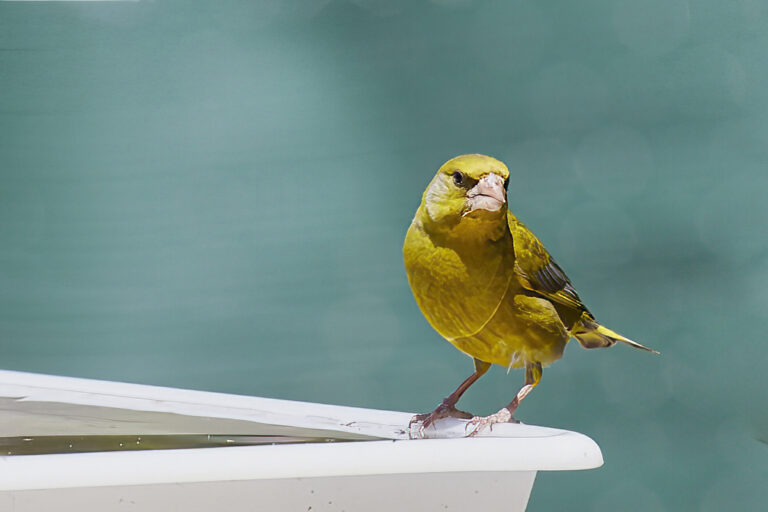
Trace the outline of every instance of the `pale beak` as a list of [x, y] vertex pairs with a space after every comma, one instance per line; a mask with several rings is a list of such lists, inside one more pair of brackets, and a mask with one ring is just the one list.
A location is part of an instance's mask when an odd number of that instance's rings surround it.
[[498, 174], [491, 173], [481, 179], [473, 188], [468, 191], [467, 196], [469, 204], [469, 210], [464, 214], [480, 209], [492, 212], [499, 211], [506, 202], [506, 191], [504, 187], [504, 181]]

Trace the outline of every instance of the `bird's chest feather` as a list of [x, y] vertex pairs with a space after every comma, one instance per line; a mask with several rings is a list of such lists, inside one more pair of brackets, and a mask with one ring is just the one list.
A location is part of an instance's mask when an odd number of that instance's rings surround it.
[[416, 300], [431, 325], [444, 337], [452, 339], [470, 335], [480, 330], [497, 311], [513, 278], [514, 256], [511, 236], [506, 235], [497, 240], [469, 241], [433, 238], [417, 227], [412, 226], [407, 235], [404, 250], [406, 271]]

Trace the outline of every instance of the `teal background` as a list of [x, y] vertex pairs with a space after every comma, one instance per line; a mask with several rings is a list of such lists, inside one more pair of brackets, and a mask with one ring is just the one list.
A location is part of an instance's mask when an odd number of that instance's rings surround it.
[[[601, 322], [663, 353], [659, 357], [621, 347], [585, 352], [574, 342], [517, 412], [522, 421], [582, 431], [600, 443], [607, 464], [594, 472], [540, 474], [528, 510], [655, 511], [759, 510], [768, 500], [768, 413], [765, 330], [768, 277], [766, 228], [768, 180], [768, 7], [760, 1], [398, 1], [299, 1], [262, 2], [0, 3], [0, 364], [3, 368], [400, 410], [428, 411], [472, 371], [470, 361], [431, 330], [412, 299], [400, 260], [402, 239], [426, 185], [443, 160], [464, 152], [488, 152], [511, 167], [510, 206], [545, 242]], [[522, 382], [521, 372], [494, 368], [460, 403], [475, 413], [489, 414], [508, 402]]]

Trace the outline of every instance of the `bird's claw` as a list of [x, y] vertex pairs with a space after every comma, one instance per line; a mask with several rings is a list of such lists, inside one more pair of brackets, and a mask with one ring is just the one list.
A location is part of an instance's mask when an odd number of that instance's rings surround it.
[[[424, 414], [418, 414], [413, 416], [409, 422], [408, 427], [409, 436], [411, 439], [416, 438], [423, 438], [424, 436], [425, 422], [429, 417], [431, 413], [426, 413]], [[415, 424], [419, 424], [416, 437], [413, 434], [413, 428]]]
[[456, 409], [454, 405], [443, 402], [431, 413], [418, 414], [412, 417], [409, 423], [408, 428], [409, 433], [413, 433], [413, 428], [415, 424], [420, 424], [417, 433], [417, 437], [411, 434], [411, 438], [424, 438], [424, 430], [438, 420], [444, 418], [450, 417], [462, 419], [468, 419], [474, 416], [467, 412]]
[[[503, 423], [520, 423], [512, 417], [512, 414], [509, 409], [505, 407], [498, 411], [498, 412], [485, 417], [476, 416], [470, 419], [465, 426], [465, 432], [468, 437], [473, 437], [484, 430], [487, 426], [491, 432], [494, 424]], [[467, 433], [467, 431], [472, 426], [472, 430]]]

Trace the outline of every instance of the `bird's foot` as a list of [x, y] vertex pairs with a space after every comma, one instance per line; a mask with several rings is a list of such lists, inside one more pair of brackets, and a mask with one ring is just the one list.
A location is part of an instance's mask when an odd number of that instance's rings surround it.
[[489, 428], [492, 432], [493, 425], [500, 423], [518, 423], [520, 422], [514, 419], [510, 410], [506, 407], [498, 411], [498, 412], [485, 417], [474, 416], [465, 426], [465, 432], [471, 428], [471, 431], [468, 432], [467, 437], [472, 437], [483, 431], [485, 428]]
[[414, 425], [418, 425], [417, 434], [415, 437], [424, 438], [424, 430], [438, 420], [444, 418], [450, 417], [462, 419], [468, 419], [474, 416], [467, 412], [456, 409], [453, 404], [449, 404], [444, 401], [432, 413], [418, 414], [412, 417], [409, 423], [408, 429], [412, 438], [414, 437], [412, 433]]

